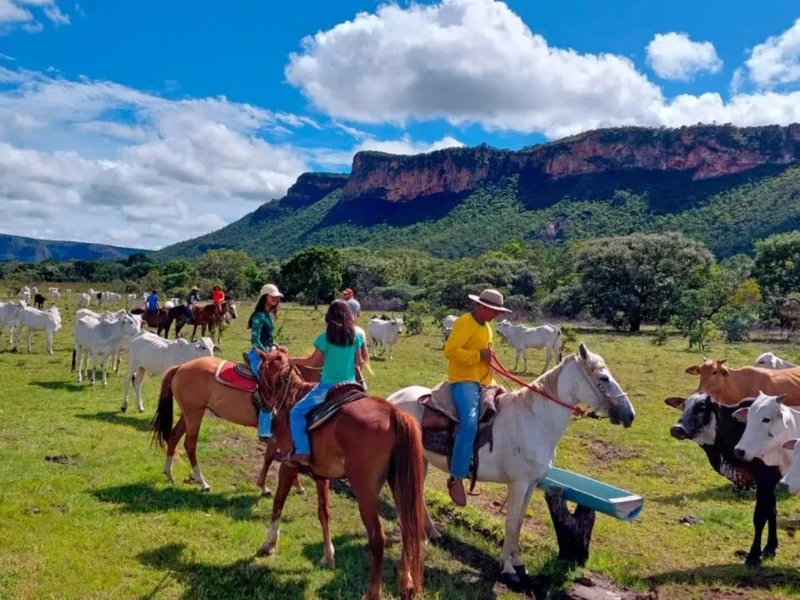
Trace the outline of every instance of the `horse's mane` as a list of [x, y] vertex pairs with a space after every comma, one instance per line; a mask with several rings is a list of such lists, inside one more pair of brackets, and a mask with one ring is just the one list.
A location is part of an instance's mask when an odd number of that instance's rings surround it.
[[[533, 385], [542, 389], [554, 397], [557, 397], [557, 383], [562, 371], [568, 363], [582, 360], [577, 354], [570, 354], [554, 367], [534, 380]], [[520, 388], [501, 397], [501, 406], [509, 405], [519, 401], [523, 401], [531, 405], [533, 400], [533, 394], [535, 393], [527, 388]], [[599, 361], [593, 359], [598, 356], [590, 353], [587, 363], [591, 368], [597, 368], [601, 366], [602, 359]]]

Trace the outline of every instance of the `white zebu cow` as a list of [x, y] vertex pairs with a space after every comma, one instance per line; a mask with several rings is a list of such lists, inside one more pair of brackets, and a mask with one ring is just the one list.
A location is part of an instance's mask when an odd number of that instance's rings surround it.
[[135, 307], [139, 301], [139, 296], [135, 293], [129, 293], [126, 297], [126, 307], [129, 309]]
[[102, 293], [101, 298], [101, 304], [105, 306], [112, 306], [116, 305], [121, 302], [121, 295], [117, 293], [107, 291]]
[[778, 357], [774, 353], [768, 352], [759, 356], [753, 364], [753, 366], [773, 370], [783, 370], [798, 366]]
[[91, 295], [87, 293], [80, 293], [77, 298], [78, 298], [78, 302], [77, 302], [79, 307], [86, 307], [90, 306], [91, 302]]
[[20, 303], [12, 303], [0, 302], [0, 334], [2, 334], [3, 329], [8, 326], [9, 330], [9, 343], [13, 343], [13, 339], [20, 313], [24, 309], [24, 305]]
[[383, 320], [375, 318], [368, 323], [369, 340], [369, 347], [374, 358], [376, 355], [376, 348], [379, 343], [382, 348], [380, 356], [384, 356], [387, 346], [389, 349], [389, 358], [393, 361], [393, 349], [398, 340], [399, 336], [402, 332], [403, 324], [402, 318], [393, 318], [389, 320]]
[[524, 357], [524, 371], [527, 372], [527, 348], [544, 348], [546, 352], [546, 362], [542, 374], [548, 369], [552, 353], [557, 357], [557, 363], [561, 362], [561, 352], [563, 345], [561, 331], [557, 326], [547, 325], [536, 327], [527, 327], [520, 325], [514, 325], [507, 320], [503, 320], [498, 326], [497, 332], [507, 338], [510, 346], [516, 350], [516, 356], [514, 370], [517, 370], [520, 356]]
[[[140, 324], [132, 315], [126, 314], [117, 320], [106, 321], [89, 316], [85, 316], [77, 321], [75, 331], [75, 342], [72, 361], [72, 369], [75, 369], [77, 356], [78, 380], [79, 384], [87, 375], [89, 353], [92, 357], [91, 385], [95, 385], [95, 374], [98, 356], [102, 356], [102, 384], [107, 386], [107, 364], [109, 358], [118, 354], [125, 339], [129, 340], [140, 331]], [[84, 362], [83, 355], [86, 350], [86, 357]]]
[[441, 325], [442, 333], [443, 343], [447, 343], [446, 342], [452, 332], [453, 325], [458, 317], [454, 315], [447, 315], [443, 320]]
[[61, 316], [57, 307], [52, 307], [45, 311], [25, 306], [19, 313], [16, 325], [16, 334], [14, 339], [12, 351], [16, 351], [23, 327], [27, 327], [27, 349], [30, 354], [31, 350], [31, 336], [34, 331], [44, 331], [46, 335], [46, 341], [47, 351], [51, 356], [53, 353], [53, 334], [61, 328]]
[[71, 299], [72, 294], [72, 290], [71, 288], [67, 288], [65, 294], [66, 292], [66, 297], [68, 300]]
[[164, 303], [164, 308], [168, 310], [173, 308], [179, 304], [179, 301], [174, 298], [169, 300]]
[[[132, 316], [141, 329], [142, 320], [140, 315], [130, 315], [126, 309], [121, 309], [113, 312], [107, 311], [99, 313], [86, 308], [76, 310], [76, 322], [82, 318], [87, 316], [108, 322], [117, 320], [121, 318], [126, 314]], [[121, 351], [127, 348], [127, 337], [113, 358], [112, 364], [114, 373], [119, 373]]]
[[50, 300], [54, 303], [59, 300], [60, 300], [61, 297], [59, 292], [57, 288], [54, 288], [49, 291]]
[[160, 375], [170, 368], [204, 356], [213, 357], [214, 350], [220, 350], [210, 337], [202, 337], [196, 342], [189, 342], [181, 338], [174, 340], [167, 340], [153, 333], [144, 331], [138, 334], [129, 342], [128, 357], [128, 369], [125, 375], [124, 394], [121, 409], [124, 413], [127, 409], [129, 385], [133, 383], [136, 402], [139, 412], [144, 412], [143, 403], [141, 397], [141, 386], [147, 374]]
[[31, 296], [32, 296], [30, 288], [26, 286], [23, 286], [20, 291], [18, 295], [19, 299], [26, 304], [30, 304]]

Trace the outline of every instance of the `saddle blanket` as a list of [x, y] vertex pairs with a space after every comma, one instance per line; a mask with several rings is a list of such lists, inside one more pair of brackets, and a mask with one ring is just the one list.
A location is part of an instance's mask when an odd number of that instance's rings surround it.
[[[219, 364], [215, 373], [215, 380], [221, 384], [240, 390], [252, 393], [258, 389], [258, 382], [253, 378], [245, 376], [240, 372], [245, 370], [240, 368], [245, 365], [237, 365], [231, 361], [224, 360]], [[249, 367], [245, 371], [250, 372]]]
[[[452, 398], [451, 382], [442, 382], [431, 390], [430, 396], [424, 396], [419, 399], [419, 403], [442, 414], [455, 423], [458, 423], [458, 418]], [[497, 399], [499, 395], [505, 393], [505, 389], [497, 385], [491, 385], [481, 388], [480, 411], [479, 422], [484, 422], [493, 419], [498, 410]]]

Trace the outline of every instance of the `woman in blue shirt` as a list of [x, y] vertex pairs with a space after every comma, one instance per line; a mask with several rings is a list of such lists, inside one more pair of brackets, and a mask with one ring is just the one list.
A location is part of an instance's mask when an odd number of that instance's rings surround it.
[[320, 383], [292, 408], [290, 415], [290, 426], [295, 449], [289, 460], [301, 465], [310, 465], [311, 459], [310, 441], [306, 427], [306, 415], [316, 406], [323, 402], [329, 389], [339, 383], [356, 381], [356, 368], [363, 364], [362, 354], [359, 350], [363, 345], [363, 339], [355, 333], [355, 323], [348, 305], [343, 300], [336, 300], [330, 306], [325, 318], [327, 327], [325, 333], [320, 334], [314, 342], [315, 350], [308, 358], [290, 358], [290, 364], [300, 366], [316, 368], [322, 367]]
[[[275, 284], [266, 284], [261, 288], [260, 295], [253, 312], [248, 321], [248, 327], [251, 331], [251, 350], [246, 354], [253, 373], [258, 374], [261, 361], [256, 348], [265, 353], [269, 353], [275, 346], [273, 338], [275, 320], [282, 295]], [[273, 413], [269, 411], [260, 410], [258, 421], [258, 436], [263, 440], [269, 439], [272, 434], [271, 428]]]

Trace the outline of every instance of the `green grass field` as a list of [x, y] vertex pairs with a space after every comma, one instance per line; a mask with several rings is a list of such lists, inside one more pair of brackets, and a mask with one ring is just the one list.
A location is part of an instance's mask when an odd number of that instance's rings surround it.
[[[259, 497], [254, 482], [261, 460], [255, 432], [207, 418], [202, 428], [198, 457], [214, 493], [204, 494], [185, 484], [166, 485], [162, 475], [163, 455], [150, 447], [147, 429], [156, 405], [158, 381], [144, 383], [145, 413], [119, 413], [123, 376], [110, 376], [108, 388], [79, 385], [70, 369], [74, 305], [63, 311], [64, 327], [56, 335], [55, 356], [45, 354], [43, 335], [34, 336], [33, 353], [10, 353], [5, 333], [0, 349], [0, 598], [308, 598], [359, 598], [367, 585], [369, 557], [357, 508], [342, 484], [332, 498], [336, 569], [324, 572], [317, 567], [322, 551], [312, 482], [305, 480], [308, 496], [291, 495], [285, 510], [279, 554], [269, 558], [253, 558], [264, 537], [272, 500]], [[713, 472], [697, 445], [673, 441], [667, 432], [679, 413], [663, 404], [664, 397], [690, 392], [698, 383], [682, 371], [700, 359], [679, 338], [657, 348], [648, 335], [630, 336], [579, 328], [579, 338], [603, 356], [637, 408], [637, 421], [627, 430], [594, 420], [573, 421], [558, 449], [557, 465], [642, 494], [646, 498], [643, 514], [631, 524], [598, 515], [588, 568], [639, 590], [657, 589], [661, 598], [721, 598], [724, 590], [740, 589], [740, 594], [723, 597], [800, 597], [800, 540], [793, 539], [800, 524], [800, 501], [782, 494], [779, 503], [779, 548], [777, 558], [758, 570], [745, 569], [741, 555], [751, 545], [753, 494], [736, 495], [727, 481]], [[503, 532], [498, 506], [503, 488], [478, 484], [481, 493], [466, 510], [451, 506], [444, 490], [444, 476], [436, 472], [428, 480], [427, 499], [445, 537], [441, 543], [426, 547], [425, 597], [435, 599], [517, 598], [494, 581]], [[374, 360], [371, 390], [384, 396], [407, 384], [436, 384], [446, 371], [438, 331], [430, 324], [426, 336], [402, 337], [393, 362]], [[552, 575], [549, 591], [556, 591], [572, 575], [557, 565], [555, 536], [541, 492], [536, 494], [529, 508], [521, 543], [529, 570]], [[281, 314], [285, 342], [295, 354], [308, 351], [322, 324], [322, 313], [289, 305]], [[732, 365], [748, 364], [762, 351], [775, 350], [790, 359], [800, 358], [798, 350], [762, 343], [714, 347], [713, 356], [725, 356]], [[386, 597], [394, 595], [400, 533], [389, 509], [384, 524], [390, 540], [384, 572]], [[250, 307], [240, 306], [240, 318], [226, 331], [221, 344], [226, 357], [236, 359], [248, 345], [245, 323]], [[182, 454], [174, 466], [177, 481], [189, 476], [189, 463]], [[507, 366], [514, 365], [510, 348], [501, 344], [498, 352]], [[543, 353], [530, 351], [531, 370], [541, 368]], [[688, 515], [703, 521], [688, 527], [679, 521]], [[65, 454], [64, 464], [45, 458]]]

